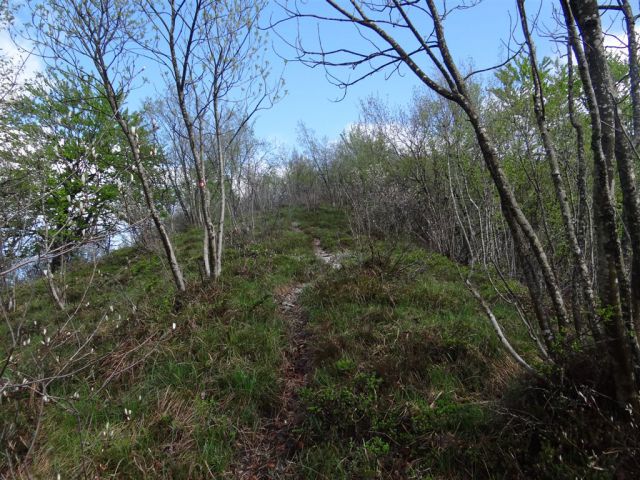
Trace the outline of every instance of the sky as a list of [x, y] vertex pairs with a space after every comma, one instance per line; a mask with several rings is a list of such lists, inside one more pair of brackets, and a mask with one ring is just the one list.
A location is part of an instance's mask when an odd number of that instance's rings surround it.
[[[351, 25], [309, 22], [298, 25], [294, 22], [285, 22], [278, 26], [275, 34], [271, 33], [267, 57], [275, 75], [282, 73], [286, 83], [287, 95], [269, 110], [261, 112], [255, 120], [256, 135], [288, 149], [295, 148], [299, 121], [303, 123], [319, 137], [334, 141], [345, 128], [359, 121], [360, 102], [371, 96], [379, 96], [391, 106], [405, 106], [411, 99], [414, 89], [423, 87], [414, 74], [404, 67], [395, 73], [380, 72], [350, 87], [346, 92], [329, 82], [323, 67], [311, 68], [295, 61], [284, 62], [283, 58], [293, 59], [296, 53], [282, 38], [294, 43], [298, 37], [309, 47], [314, 46], [320, 34], [325, 48], [356, 48], [366, 46], [363, 39]], [[502, 62], [509, 56], [509, 43], [514, 28], [516, 40], [522, 37], [516, 22], [515, 0], [484, 0], [472, 8], [458, 11], [445, 20], [445, 33], [456, 61], [464, 68], [483, 69]], [[558, 56], [553, 43], [545, 34], [554, 31], [557, 27], [552, 15], [556, 0], [527, 0], [530, 21], [537, 17], [538, 56]], [[152, 96], [163, 87], [152, 82], [136, 90], [132, 103], [140, 102], [145, 96]], [[263, 25], [282, 18], [283, 13], [274, 0], [270, 0]], [[18, 55], [6, 32], [0, 32], [0, 48], [13, 55]], [[326, 13], [323, 0], [303, 0], [313, 13]], [[614, 32], [621, 32], [620, 22], [611, 21], [607, 28]], [[29, 59], [28, 72], [38, 70], [38, 59]], [[400, 33], [393, 32], [403, 45], [409, 45], [411, 40]], [[354, 73], [347, 70], [333, 70], [342, 76]], [[462, 0], [448, 0], [447, 5], [459, 4]], [[485, 73], [484, 78], [490, 78], [491, 73]], [[512, 40], [510, 47], [516, 48]], [[427, 67], [428, 74], [434, 72]]]
[[0, 29], [0, 53], [3, 57], [12, 59], [12, 61], [22, 66], [18, 80], [18, 81], [22, 81], [35, 75], [42, 67], [41, 63], [36, 57], [24, 54], [11, 38], [10, 33], [6, 30]]
[[[256, 122], [256, 132], [262, 137], [290, 145], [295, 144], [297, 125], [301, 120], [320, 137], [336, 138], [344, 128], [358, 121], [360, 102], [372, 95], [385, 99], [392, 106], [406, 105], [410, 101], [414, 88], [424, 88], [414, 74], [405, 68], [387, 78], [388, 74], [381, 72], [351, 87], [345, 92], [328, 81], [324, 70], [320, 67], [313, 69], [296, 62], [287, 62], [284, 73], [289, 94], [271, 110], [262, 114]], [[505, 44], [510, 39], [510, 25], [515, 17], [515, 0], [485, 0], [472, 9], [462, 11], [446, 20], [445, 27], [449, 43], [457, 61], [477, 69], [485, 68], [504, 61], [509, 55]], [[320, 26], [321, 37], [335, 40], [351, 46], [359, 39], [355, 29], [324, 24]], [[553, 23], [551, 13], [552, 0], [528, 0], [534, 15], [541, 8], [541, 19], [551, 27]], [[278, 33], [293, 42], [298, 32], [294, 22], [279, 26]], [[280, 40], [272, 35], [273, 45], [282, 56], [292, 58], [296, 53]], [[313, 42], [317, 31], [313, 24], [306, 24], [301, 32], [302, 41]], [[547, 44], [539, 54], [554, 55]], [[321, 4], [320, 0], [310, 0], [311, 4]], [[275, 56], [272, 61], [276, 64], [281, 60]], [[272, 14], [277, 18], [278, 12]], [[343, 74], [350, 73], [344, 69]]]

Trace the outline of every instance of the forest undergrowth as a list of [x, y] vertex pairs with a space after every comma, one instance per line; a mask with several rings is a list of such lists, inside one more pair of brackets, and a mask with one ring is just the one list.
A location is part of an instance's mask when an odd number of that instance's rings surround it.
[[[68, 277], [68, 301], [78, 312], [69, 323], [50, 298], [44, 279], [21, 286], [15, 315], [28, 317], [19, 350], [8, 352], [0, 344], [0, 358], [35, 365], [43, 372], [55, 372], [63, 351], [73, 351], [83, 332], [95, 331], [86, 344], [86, 361], [74, 372], [61, 372], [45, 391], [29, 380], [0, 400], [0, 475], [4, 478], [333, 478], [638, 478], [640, 437], [634, 424], [621, 419], [585, 388], [556, 381], [553, 389], [543, 380], [529, 377], [502, 348], [489, 323], [461, 279], [466, 269], [407, 240], [372, 239], [352, 236], [346, 215], [338, 210], [290, 208], [260, 217], [255, 232], [234, 232], [226, 254], [226, 271], [219, 281], [202, 282], [197, 262], [202, 248], [199, 230], [175, 236], [176, 251], [186, 266], [188, 290], [178, 295], [171, 286], [170, 273], [155, 254], [138, 248], [119, 249], [94, 266], [77, 262]], [[502, 301], [479, 274], [475, 280], [515, 347], [532, 365], [538, 362], [535, 349], [512, 307]], [[6, 325], [1, 324], [0, 335], [9, 336]], [[525, 291], [513, 281], [513, 291]], [[585, 362], [575, 368], [592, 368]]]

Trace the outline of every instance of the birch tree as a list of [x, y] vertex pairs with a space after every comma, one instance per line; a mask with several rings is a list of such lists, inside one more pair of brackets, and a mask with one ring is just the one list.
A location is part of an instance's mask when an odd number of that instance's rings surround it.
[[196, 174], [200, 211], [204, 226], [203, 261], [204, 273], [207, 278], [211, 277], [211, 265], [215, 262], [217, 244], [211, 209], [211, 196], [208, 184], [204, 158], [203, 132], [199, 127], [203, 122], [210, 102], [207, 95], [209, 78], [206, 67], [197, 57], [206, 42], [203, 23], [207, 15], [207, 11], [213, 9], [215, 2], [199, 0], [191, 2], [169, 0], [165, 2], [146, 0], [141, 3], [142, 10], [153, 26], [152, 41], [145, 44], [146, 48], [153, 53], [155, 57], [164, 68], [166, 74], [181, 116]]
[[[182, 119], [195, 169], [204, 229], [204, 264], [205, 276], [219, 278], [221, 274], [227, 204], [227, 191], [230, 185], [226, 180], [227, 151], [242, 129], [246, 127], [257, 112], [270, 107], [277, 98], [279, 82], [269, 83], [269, 66], [262, 59], [262, 35], [258, 27], [258, 20], [266, 5], [264, 1], [231, 0], [221, 1], [198, 0], [194, 2], [144, 0], [141, 4], [141, 8], [154, 27], [153, 41], [145, 43], [146, 47], [165, 69]], [[211, 203], [211, 194], [207, 171], [217, 176], [217, 221], [215, 226]], [[213, 152], [209, 155], [206, 138], [211, 132]], [[207, 170], [206, 159], [208, 154], [212, 169]]]
[[264, 58], [264, 36], [259, 27], [258, 23], [266, 6], [266, 1], [232, 0], [215, 2], [214, 7], [208, 14], [210, 19], [205, 25], [207, 42], [204, 57], [208, 63], [212, 80], [210, 94], [212, 107], [215, 154], [218, 169], [219, 207], [216, 254], [214, 272], [215, 278], [219, 278], [222, 273], [222, 263], [227, 205], [226, 163], [230, 147], [259, 111], [270, 108], [280, 97], [283, 81], [280, 77], [270, 78], [271, 70], [268, 62]]
[[113, 116], [127, 140], [134, 171], [139, 178], [147, 209], [158, 233], [177, 288], [181, 292], [186, 290], [186, 284], [171, 241], [156, 204], [147, 171], [144, 165], [137, 128], [131, 125], [125, 114], [125, 102], [133, 84], [141, 72], [134, 59], [130, 55], [131, 35], [141, 35], [141, 23], [135, 19], [130, 2], [118, 0], [70, 0], [62, 2], [54, 0], [32, 3], [33, 19], [31, 33], [31, 39], [42, 57], [55, 70], [59, 70], [70, 76], [76, 81], [88, 84], [103, 95], [107, 101]]

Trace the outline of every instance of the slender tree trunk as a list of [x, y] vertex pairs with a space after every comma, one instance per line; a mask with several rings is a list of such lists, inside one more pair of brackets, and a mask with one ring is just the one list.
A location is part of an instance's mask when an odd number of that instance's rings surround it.
[[[604, 133], [601, 142], [608, 146], [602, 150], [611, 155], [606, 165], [617, 164], [623, 199], [623, 207], [626, 212], [625, 217], [628, 221], [627, 227], [631, 238], [634, 259], [640, 257], [640, 200], [638, 194], [635, 167], [631, 158], [630, 148], [631, 138], [627, 136], [620, 120], [620, 115], [615, 97], [615, 91], [604, 46], [604, 35], [598, 13], [598, 3], [594, 0], [586, 0], [579, 3], [574, 0], [572, 4], [577, 23], [582, 33], [585, 45], [585, 57], [600, 116], [601, 129]], [[609, 153], [611, 137], [614, 136], [613, 151]], [[628, 292], [621, 291], [623, 301]], [[629, 308], [623, 305], [623, 309]], [[615, 175], [611, 170], [610, 174]]]
[[44, 273], [47, 279], [47, 283], [49, 288], [50, 293], [56, 304], [61, 311], [65, 311], [66, 307], [65, 303], [64, 298], [60, 293], [55, 283], [55, 280], [52, 271], [52, 265], [50, 261]]
[[96, 50], [94, 60], [105, 90], [107, 98], [115, 118], [126, 138], [129, 145], [134, 162], [134, 166], [140, 180], [147, 208], [160, 237], [177, 289], [181, 292], [187, 291], [183, 275], [175, 254], [172, 243], [156, 207], [147, 173], [141, 158], [138, 137], [133, 128], [130, 128], [127, 121], [122, 114], [117, 95], [110, 80], [102, 52]]
[[189, 211], [188, 217], [191, 223], [195, 225], [199, 223], [199, 217], [197, 213], [192, 185], [192, 180], [187, 167], [186, 154], [181, 145], [179, 150], [180, 160], [180, 166], [184, 180], [187, 201], [185, 202]]
[[206, 174], [203, 160], [195, 136], [195, 128], [187, 109], [186, 102], [184, 95], [184, 88], [181, 83], [176, 82], [179, 105], [187, 133], [190, 149], [194, 159], [201, 213], [204, 225], [204, 240], [207, 244], [203, 252], [208, 256], [203, 259], [206, 277], [208, 278], [212, 275], [210, 266], [215, 258], [216, 242], [216, 235], [211, 217], [210, 196], [206, 178]]
[[219, 181], [220, 207], [218, 229], [218, 241], [215, 259], [214, 278], [220, 278], [222, 271], [222, 261], [224, 233], [226, 205], [225, 165], [224, 152], [222, 147], [221, 128], [222, 128], [220, 116], [218, 95], [215, 92], [213, 101], [214, 109], [215, 135], [216, 143], [216, 151], [218, 159], [219, 175]]
[[638, 41], [635, 30], [635, 19], [632, 8], [628, 0], [618, 0], [622, 8], [624, 16], [628, 45], [628, 55], [630, 88], [630, 94], [632, 106], [632, 111], [633, 133], [632, 131], [633, 146], [637, 149], [640, 145], [640, 68], [638, 56]]
[[[563, 0], [562, 5], [570, 38], [578, 63], [591, 119], [592, 131], [592, 148], [594, 156], [594, 220], [599, 252], [598, 272], [601, 306], [606, 312], [603, 319], [607, 340], [606, 345], [613, 361], [611, 374], [615, 380], [617, 400], [622, 404], [632, 403], [635, 407], [638, 402], [634, 369], [634, 357], [635, 332], [628, 330], [631, 319], [630, 291], [620, 241], [617, 235], [616, 218], [613, 196], [613, 165], [616, 151], [615, 132], [616, 107], [611, 94], [611, 79], [604, 51], [604, 41], [597, 1], [593, 0]], [[579, 44], [574, 22], [579, 26], [584, 45]]]
[[[630, 93], [632, 108], [632, 120], [633, 130], [629, 140], [618, 115], [616, 119], [616, 134], [621, 144], [617, 148], [618, 166], [622, 190], [628, 192], [625, 202], [624, 220], [631, 240], [632, 261], [631, 280], [632, 306], [634, 313], [633, 319], [637, 335], [640, 337], [640, 204], [634, 167], [633, 158], [638, 158], [638, 148], [640, 148], [640, 68], [638, 56], [638, 41], [635, 30], [635, 17], [631, 6], [628, 0], [619, 0], [624, 16], [627, 33]], [[624, 144], [628, 139], [632, 145], [627, 149]]]
[[[570, 122], [576, 133], [577, 173], [578, 203], [576, 210], [576, 234], [579, 245], [583, 252], [586, 252], [587, 246], [586, 237], [588, 208], [587, 189], [587, 176], [584, 146], [584, 130], [582, 125], [576, 115], [576, 111], [574, 93], [574, 81], [573, 58], [571, 42], [567, 42], [568, 94], [568, 107]], [[574, 271], [574, 277], [572, 280], [572, 300], [574, 316], [574, 323], [578, 332], [581, 327], [582, 322], [581, 318], [582, 314], [580, 307], [581, 301], [581, 296], [577, 279], [579, 274], [578, 269], [581, 267], [575, 266]]]
[[[503, 345], [510, 354], [514, 360], [532, 374], [536, 374], [535, 370], [521, 357], [508, 340], [503, 331], [493, 312], [480, 293], [472, 284], [469, 277], [471, 274], [475, 260], [475, 253], [470, 241], [468, 233], [457, 207], [457, 201], [452, 182], [451, 163], [447, 157], [447, 167], [449, 190], [451, 196], [454, 215], [456, 222], [460, 228], [465, 245], [469, 255], [469, 264], [471, 267], [469, 274], [465, 280], [465, 284], [480, 304], [490, 321], [493, 328]], [[473, 229], [469, 229], [470, 234]]]
[[131, 148], [135, 167], [142, 186], [143, 194], [153, 222], [158, 232], [170, 266], [176, 287], [182, 292], [186, 291], [186, 286], [183, 275], [176, 256], [168, 233], [156, 207], [146, 171], [141, 160], [137, 136], [132, 133], [126, 122], [118, 112], [116, 118], [127, 137]]
[[[442, 23], [442, 19], [435, 5], [434, 0], [427, 0], [427, 4], [433, 20], [435, 34], [444, 64], [441, 68], [446, 70], [448, 82], [454, 89], [453, 95], [449, 94], [449, 98], [459, 105], [467, 115], [472, 126], [486, 165], [491, 175], [500, 197], [509, 227], [515, 240], [517, 236], [513, 231], [519, 227], [530, 246], [533, 255], [539, 265], [545, 285], [554, 308], [559, 329], [564, 329], [568, 324], [568, 317], [563, 297], [547, 255], [535, 231], [524, 214], [514, 194], [511, 186], [500, 164], [497, 152], [487, 132], [480, 119], [465, 80], [457, 68], [447, 44]], [[408, 55], [405, 61], [410, 67], [415, 64]], [[399, 5], [398, 1], [394, 0], [394, 4]], [[396, 49], [403, 50], [398, 45]]]
[[[181, 18], [175, 3], [171, 2], [171, 8], [166, 36], [170, 55], [172, 74], [181, 115], [187, 134], [190, 150], [193, 157], [196, 174], [198, 195], [200, 202], [200, 209], [204, 226], [203, 242], [207, 244], [203, 246], [203, 255], [204, 273], [208, 279], [211, 275], [211, 264], [215, 254], [215, 232], [210, 211], [210, 194], [208, 189], [201, 147], [197, 142], [194, 122], [189, 113], [185, 93], [192, 51], [197, 33], [196, 28], [196, 23], [201, 12], [202, 4], [197, 2], [194, 10], [192, 22], [186, 25], [188, 39], [183, 54], [184, 56], [179, 64], [176, 42], [176, 21]], [[199, 108], [198, 97], [196, 93], [195, 97], [196, 105], [196, 118], [201, 119], [202, 113]]]
[[[564, 329], [568, 324], [568, 317], [563, 297], [554, 274], [550, 263], [542, 245], [536, 233], [521, 209], [517, 201], [505, 174], [499, 164], [497, 152], [491, 142], [485, 129], [481, 123], [475, 108], [470, 103], [465, 101], [463, 107], [467, 113], [473, 127], [486, 164], [497, 188], [501, 201], [506, 220], [515, 242], [523, 236], [529, 244], [533, 255], [540, 268], [547, 291], [554, 307], [559, 328]], [[518, 233], [518, 229], [522, 231], [522, 236]]]
[[[522, 28], [529, 51], [531, 74], [534, 86], [534, 111], [547, 160], [550, 166], [552, 178], [564, 225], [565, 234], [573, 255], [573, 261], [577, 267], [588, 311], [589, 324], [596, 339], [600, 339], [600, 333], [596, 321], [597, 315], [595, 297], [587, 265], [575, 230], [575, 226], [554, 145], [546, 122], [543, 85], [538, 71], [536, 49], [530, 35], [524, 4], [524, 0], [518, 0], [517, 4]], [[582, 328], [581, 321], [578, 316], [576, 320], [576, 333], [580, 335]]]
[[185, 201], [182, 189], [178, 182], [178, 178], [169, 171], [165, 171], [166, 174], [170, 180], [172, 187], [180, 208], [184, 216], [188, 223], [192, 223], [191, 215], [188, 207]]
[[640, 336], [640, 198], [638, 194], [637, 179], [630, 149], [632, 145], [632, 139], [625, 135], [625, 131], [620, 118], [619, 112], [616, 112], [616, 157], [621, 189], [623, 193], [623, 216], [628, 233], [631, 240], [631, 310], [630, 327]]
[[481, 295], [479, 291], [474, 287], [468, 278], [466, 278], [465, 283], [472, 294], [480, 304], [485, 313], [489, 319], [492, 326], [498, 337], [505, 348], [510, 354], [514, 360], [528, 372], [539, 378], [539, 375], [519, 354], [513, 347], [505, 335], [499, 323], [490, 307]]

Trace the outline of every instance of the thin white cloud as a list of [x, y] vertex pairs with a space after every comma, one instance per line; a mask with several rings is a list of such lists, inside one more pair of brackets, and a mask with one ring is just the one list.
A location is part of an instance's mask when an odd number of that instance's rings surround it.
[[36, 74], [44, 70], [44, 66], [40, 58], [30, 53], [28, 45], [22, 45], [18, 46], [13, 40], [7, 30], [0, 30], [0, 58], [7, 60], [11, 63], [13, 73], [10, 79], [3, 79], [4, 82], [8, 81], [15, 82], [19, 84], [23, 84], [27, 81], [35, 78]]
[[628, 40], [628, 35], [624, 32], [614, 32], [613, 31], [605, 33], [604, 44], [606, 50], [615, 54], [616, 55], [620, 55], [622, 59], [627, 56]]

